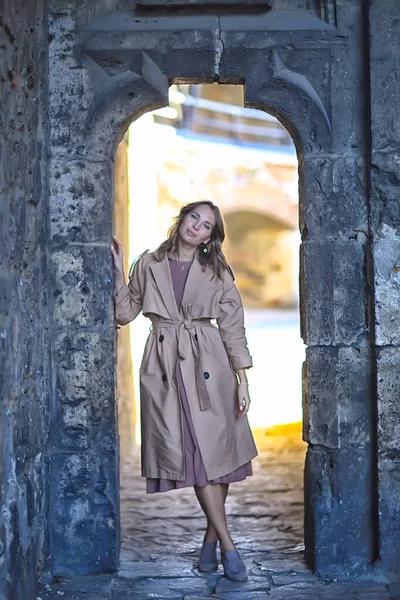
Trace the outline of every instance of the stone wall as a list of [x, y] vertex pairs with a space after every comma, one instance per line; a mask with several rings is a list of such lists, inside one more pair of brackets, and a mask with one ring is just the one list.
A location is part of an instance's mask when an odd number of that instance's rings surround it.
[[55, 400], [52, 425], [58, 433], [52, 458], [54, 476], [51, 483], [53, 569], [56, 574], [80, 573], [84, 574], [116, 569], [119, 562], [120, 539], [119, 504], [119, 456], [116, 390], [116, 326], [114, 313], [112, 260], [110, 246], [112, 238], [114, 198], [113, 179], [116, 149], [133, 117], [146, 109], [159, 106], [167, 100], [168, 80], [145, 55], [141, 55], [140, 76], [128, 73], [109, 79], [83, 51], [79, 35], [86, 36], [81, 19], [95, 11], [106, 12], [107, 2], [82, 4], [53, 0], [49, 7], [49, 39], [50, 158], [49, 171], [50, 218], [49, 250], [51, 257], [51, 293], [55, 299], [52, 306], [53, 374], [55, 381]]
[[400, 82], [398, 75], [398, 59], [400, 51], [400, 7], [396, 0], [372, 0], [369, 15], [370, 40], [371, 140], [370, 188], [371, 206], [370, 220], [373, 237], [373, 262], [370, 275], [376, 291], [376, 301], [373, 307], [376, 342], [375, 350], [377, 407], [376, 414], [377, 429], [375, 440], [376, 447], [377, 487], [376, 507], [379, 517], [379, 557], [382, 563], [387, 566], [389, 577], [400, 579], [400, 564], [399, 560], [400, 542], [399, 530], [400, 524], [400, 411], [399, 407], [400, 389], [400, 339], [399, 318], [400, 296], [400, 116], [399, 112]]
[[[1, 155], [0, 364], [0, 500], [4, 512], [0, 527], [0, 598], [32, 598], [38, 572], [51, 561], [54, 574], [93, 573], [119, 567], [118, 427], [115, 390], [116, 345], [111, 254], [114, 153], [132, 117], [165, 104], [170, 81], [245, 83], [245, 103], [278, 116], [293, 136], [299, 152], [300, 194], [302, 336], [309, 346], [304, 373], [304, 435], [309, 444], [305, 476], [306, 557], [317, 573], [340, 577], [345, 574], [384, 575], [399, 579], [398, 544], [400, 537], [399, 357], [398, 308], [400, 302], [399, 177], [400, 168], [397, 61], [400, 33], [397, 0], [325, 0], [274, 0], [263, 14], [220, 14], [212, 5], [200, 16], [194, 0], [186, 12], [161, 8], [151, 19], [147, 9], [135, 13], [129, 0], [50, 1], [48, 38], [42, 2], [6, 4], [2, 17]], [[48, 306], [51, 310], [52, 372], [51, 428], [50, 424]], [[51, 259], [50, 283], [47, 287], [46, 255]], [[49, 88], [47, 82], [47, 39], [49, 43]], [[49, 155], [49, 191], [46, 178], [46, 160]], [[46, 519], [51, 496], [51, 522]], [[48, 445], [49, 430], [57, 433]], [[50, 123], [48, 152], [46, 123]]]
[[15, 1], [2, 3], [0, 17], [0, 199], [0, 467], [0, 599], [25, 600], [34, 597], [38, 576], [48, 561], [48, 501], [49, 467], [46, 450], [49, 436], [49, 340], [46, 262], [47, 227], [47, 194], [46, 171], [47, 149], [47, 43], [45, 3], [39, 0], [32, 2]]
[[[115, 356], [115, 324], [112, 299], [112, 270], [110, 253], [112, 181], [115, 149], [131, 119], [167, 102], [168, 84], [173, 81], [244, 83], [246, 105], [278, 115], [294, 139], [299, 154], [300, 196], [302, 335], [308, 346], [304, 398], [305, 415], [304, 434], [309, 446], [306, 468], [306, 558], [319, 574], [333, 575], [368, 571], [376, 555], [376, 515], [373, 502], [374, 450], [372, 437], [374, 398], [370, 383], [372, 362], [367, 295], [373, 296], [373, 289], [367, 287], [366, 260], [370, 246], [367, 190], [364, 184], [366, 143], [365, 49], [368, 45], [360, 0], [349, 0], [318, 2], [275, 0], [272, 10], [258, 14], [221, 14], [211, 7], [206, 15], [199, 15], [193, 1], [189, 12], [164, 8], [152, 17], [120, 0], [75, 4], [51, 1], [49, 67], [51, 135], [50, 214], [53, 306], [54, 358], [57, 393], [54, 421], [59, 433], [54, 461], [56, 477], [52, 480], [54, 569], [56, 573], [89, 573], [118, 567], [119, 538], [117, 425], [114, 372]], [[354, 473], [360, 477], [354, 494]]]

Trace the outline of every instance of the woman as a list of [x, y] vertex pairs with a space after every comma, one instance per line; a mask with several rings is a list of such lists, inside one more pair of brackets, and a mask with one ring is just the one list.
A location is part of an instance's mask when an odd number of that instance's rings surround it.
[[[228, 531], [224, 506], [229, 484], [252, 474], [251, 461], [258, 454], [246, 417], [250, 402], [245, 369], [253, 366], [246, 342], [241, 299], [221, 248], [225, 236], [223, 221], [219, 210], [212, 202], [204, 201], [183, 206], [166, 240], [154, 253], [143, 253], [130, 270], [128, 286], [124, 279], [122, 246], [116, 237], [111, 248], [114, 262], [116, 319], [122, 325], [130, 322], [141, 312], [152, 321], [152, 329], [146, 344], [140, 369], [142, 449], [142, 475], [147, 478], [147, 494], [193, 485], [199, 502], [207, 518], [207, 527], [198, 565], [200, 571], [212, 571], [218, 568], [216, 548], [219, 539], [224, 575], [235, 582], [247, 579], [246, 571]], [[218, 326], [211, 323], [210, 319], [216, 319]]]

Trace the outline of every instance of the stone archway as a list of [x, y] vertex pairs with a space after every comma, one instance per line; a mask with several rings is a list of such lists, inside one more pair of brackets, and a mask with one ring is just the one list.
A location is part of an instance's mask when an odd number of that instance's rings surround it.
[[[241, 210], [228, 212], [223, 215], [227, 227], [228, 243], [226, 255], [235, 275], [236, 282], [241, 293], [244, 304], [247, 308], [279, 308], [297, 305], [297, 282], [292, 274], [299, 268], [296, 258], [296, 247], [298, 243], [293, 242], [292, 234], [296, 231], [287, 225], [270, 217], [269, 213], [253, 211], [249, 205], [249, 210]], [[292, 207], [297, 209], [296, 204]]]
[[113, 163], [115, 150], [129, 122], [146, 111], [166, 105], [169, 82], [245, 83], [245, 105], [267, 111], [280, 119], [294, 139], [298, 151], [300, 184], [301, 276], [301, 306], [302, 336], [308, 347], [304, 375], [304, 435], [309, 444], [305, 475], [305, 532], [307, 560], [319, 574], [341, 575], [344, 563], [348, 571], [366, 570], [376, 557], [376, 509], [374, 497], [373, 445], [371, 441], [374, 419], [370, 387], [370, 341], [367, 335], [365, 260], [368, 228], [367, 197], [360, 178], [364, 168], [361, 121], [355, 123], [350, 140], [342, 119], [352, 117], [361, 101], [356, 79], [347, 81], [348, 104], [339, 110], [333, 101], [345, 89], [336, 62], [350, 58], [355, 75], [362, 70], [361, 49], [352, 43], [352, 33], [359, 25], [359, 9], [353, 11], [338, 33], [332, 2], [323, 9], [298, 10], [296, 15], [274, 10], [254, 16], [178, 15], [124, 11], [104, 13], [98, 3], [93, 9], [66, 8], [50, 16], [50, 73], [49, 77], [51, 109], [50, 210], [53, 335], [53, 451], [51, 459], [52, 555], [54, 574], [93, 573], [117, 568], [119, 552], [118, 435], [115, 394], [115, 333], [111, 255], [109, 249], [112, 231]]

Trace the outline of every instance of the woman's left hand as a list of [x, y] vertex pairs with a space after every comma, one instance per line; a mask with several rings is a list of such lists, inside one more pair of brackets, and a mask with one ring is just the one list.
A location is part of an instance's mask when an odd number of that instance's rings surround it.
[[249, 389], [247, 385], [242, 385], [238, 384], [238, 395], [239, 411], [237, 417], [241, 418], [248, 412], [251, 400], [249, 394]]

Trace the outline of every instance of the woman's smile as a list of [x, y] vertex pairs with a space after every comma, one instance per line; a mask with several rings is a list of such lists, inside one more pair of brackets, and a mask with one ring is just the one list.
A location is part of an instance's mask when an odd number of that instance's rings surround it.
[[197, 237], [195, 233], [188, 229], [186, 230], [189, 236], [193, 237]]

